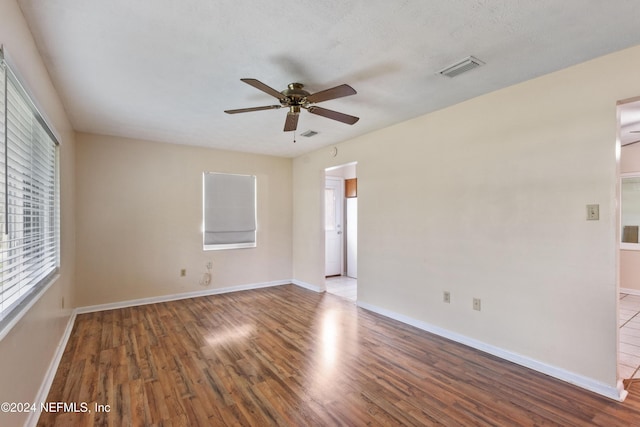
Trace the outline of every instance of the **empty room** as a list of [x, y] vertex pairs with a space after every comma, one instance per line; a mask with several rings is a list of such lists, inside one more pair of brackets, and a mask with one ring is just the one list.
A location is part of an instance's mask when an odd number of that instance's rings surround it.
[[640, 224], [640, 4], [636, 1], [379, 1], [270, 3], [255, 1], [157, 1], [1, 0], [0, 5], [0, 249], [0, 426], [436, 425], [640, 425], [640, 267], [638, 231]]

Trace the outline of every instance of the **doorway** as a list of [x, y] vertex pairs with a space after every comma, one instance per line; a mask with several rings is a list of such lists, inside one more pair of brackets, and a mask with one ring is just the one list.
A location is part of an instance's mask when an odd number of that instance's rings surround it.
[[619, 326], [618, 341], [618, 377], [624, 381], [627, 391], [638, 393], [638, 387], [630, 388], [631, 382], [640, 381], [640, 246], [638, 240], [638, 228], [640, 224], [640, 97], [618, 102], [618, 129], [620, 170], [618, 214], [619, 221], [618, 288], [619, 293], [618, 316]]
[[353, 301], [357, 300], [357, 221], [358, 217], [357, 206], [357, 183], [356, 162], [325, 169], [324, 202], [325, 256], [325, 285], [327, 292]]

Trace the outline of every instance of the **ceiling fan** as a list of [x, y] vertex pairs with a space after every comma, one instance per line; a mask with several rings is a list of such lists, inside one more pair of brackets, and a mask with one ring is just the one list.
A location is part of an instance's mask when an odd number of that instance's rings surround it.
[[283, 130], [287, 132], [296, 130], [300, 111], [304, 109], [311, 113], [351, 125], [355, 124], [360, 118], [353, 116], [316, 106], [311, 104], [353, 95], [357, 93], [353, 88], [346, 84], [341, 85], [312, 94], [303, 89], [304, 85], [300, 83], [291, 83], [281, 93], [256, 79], [246, 78], [241, 78], [242, 81], [278, 99], [280, 103], [279, 105], [273, 105], [230, 110], [224, 110], [228, 114], [233, 114], [265, 110], [276, 109], [284, 107], [289, 108]]

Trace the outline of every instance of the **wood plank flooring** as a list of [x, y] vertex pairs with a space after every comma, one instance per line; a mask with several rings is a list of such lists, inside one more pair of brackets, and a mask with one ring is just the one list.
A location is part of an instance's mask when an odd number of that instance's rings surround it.
[[[607, 426], [640, 426], [640, 384], [624, 403], [615, 402], [549, 377], [356, 307], [353, 303], [329, 294], [319, 294], [290, 285], [79, 315], [48, 397], [49, 402], [87, 403], [88, 412], [42, 413], [38, 426], [254, 426], [415, 425], [512, 426], [516, 425]], [[109, 405], [109, 411], [95, 411], [96, 405]]]

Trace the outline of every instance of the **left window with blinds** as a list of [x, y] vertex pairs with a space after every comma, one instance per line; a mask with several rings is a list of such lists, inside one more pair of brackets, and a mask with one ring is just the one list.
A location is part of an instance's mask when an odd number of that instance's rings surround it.
[[58, 141], [11, 67], [7, 64], [3, 50], [0, 48], [0, 281], [0, 338], [10, 329], [46, 289], [59, 269], [59, 197], [58, 174]]

